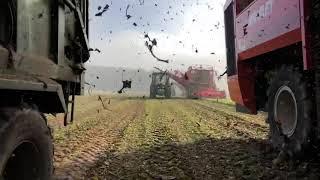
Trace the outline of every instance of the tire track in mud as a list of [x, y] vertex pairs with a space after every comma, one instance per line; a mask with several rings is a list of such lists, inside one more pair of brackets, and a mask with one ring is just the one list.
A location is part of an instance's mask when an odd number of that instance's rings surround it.
[[[100, 100], [98, 100], [98, 96], [81, 96], [76, 98], [75, 105], [75, 115], [74, 120], [75, 118], [75, 123], [82, 123], [83, 118], [81, 117], [87, 117], [90, 115], [99, 113], [104, 110]], [[57, 114], [55, 117], [51, 115], [48, 115], [47, 117], [50, 127], [56, 130], [67, 129], [63, 124], [64, 118], [64, 114]], [[113, 99], [110, 102], [107, 107], [108, 108], [116, 107], [120, 102], [120, 100], [118, 99]], [[104, 97], [102, 96], [104, 100], [104, 103], [107, 103], [106, 100], [110, 100], [112, 98], [108, 97]]]
[[229, 105], [222, 104], [210, 101], [211, 100], [206, 100], [204, 101], [194, 101], [194, 103], [202, 105], [212, 109], [215, 111], [218, 111], [224, 114], [235, 117], [236, 118], [241, 118], [239, 119], [247, 122], [252, 123], [253, 123], [253, 126], [267, 126], [266, 122], [267, 114], [265, 113], [261, 113], [257, 115], [246, 114], [238, 112], [236, 112], [235, 107], [233, 107]]
[[186, 103], [188, 107], [195, 109], [199, 113], [204, 114], [205, 117], [214, 118], [216, 119], [212, 122], [207, 123], [209, 124], [213, 123], [216, 125], [221, 126], [225, 129], [229, 129], [234, 132], [235, 132], [237, 136], [242, 137], [246, 139], [253, 138], [257, 138], [257, 136], [261, 138], [265, 138], [267, 134], [268, 130], [267, 126], [264, 126], [258, 123], [254, 123], [244, 119], [240, 117], [233, 114], [230, 114], [224, 111], [218, 110], [213, 107], [206, 105], [194, 101], [191, 103]]
[[[202, 118], [193, 111], [190, 111], [187, 104], [190, 102], [183, 103], [172, 101], [167, 101], [165, 110], [167, 118], [170, 120], [166, 125], [171, 133], [175, 138], [176, 142], [171, 149], [173, 155], [177, 162], [175, 165], [176, 171], [171, 173], [170, 177], [173, 179], [203, 179], [203, 174], [207, 174], [203, 168], [208, 168], [209, 164], [205, 164], [206, 160], [202, 159], [208, 157], [203, 157], [207, 153], [207, 151], [199, 153], [198, 149], [212, 149], [209, 145], [203, 142], [209, 138], [212, 128], [217, 133], [221, 133], [220, 129], [215, 127], [209, 128], [206, 123], [197, 121]], [[201, 142], [199, 147], [197, 147], [197, 142]], [[211, 176], [205, 176], [204, 180]], [[172, 155], [167, 154], [168, 158]], [[213, 175], [209, 180], [214, 178]]]
[[[149, 113], [148, 119], [152, 125], [150, 130], [151, 134], [145, 138], [151, 139], [151, 144], [147, 145], [148, 149], [144, 152], [143, 164], [143, 168], [148, 178], [157, 179], [170, 179], [181, 178], [185, 177], [183, 170], [178, 165], [182, 163], [177, 155], [179, 154], [179, 150], [176, 146], [177, 138], [170, 128], [170, 123], [171, 119], [169, 115], [169, 108], [168, 104], [163, 105], [161, 101], [152, 101], [147, 105], [146, 109], [149, 109], [150, 115]], [[161, 111], [159, 111], [159, 107], [161, 107]]]
[[186, 109], [185, 105], [181, 106], [181, 104], [176, 102], [169, 101], [166, 105], [167, 107], [166, 112], [167, 110], [167, 118], [171, 120], [170, 121], [167, 126], [171, 131], [171, 133], [176, 135], [175, 136], [177, 137], [177, 141], [182, 142], [186, 142], [193, 141], [197, 139], [207, 137], [208, 135], [208, 130], [205, 126], [201, 126], [201, 121], [199, 124], [199, 119], [201, 119], [198, 115], [188, 109]]
[[[83, 100], [81, 99], [79, 103], [75, 106], [75, 109], [79, 111], [75, 114], [75, 118], [82, 118], [83, 116], [87, 116], [90, 114], [94, 114], [99, 112], [97, 111], [102, 111], [104, 110], [101, 102], [98, 98], [100, 97], [98, 96], [93, 96], [93, 97]], [[107, 104], [106, 99], [109, 99], [110, 101], [110, 105], [108, 106], [115, 107], [122, 101], [120, 101], [117, 99], [112, 99], [112, 103], [110, 99], [110, 98], [101, 96], [103, 97], [101, 98], [104, 99], [103, 103]]]
[[[205, 108], [200, 106], [192, 101], [185, 100], [184, 102], [184, 106], [185, 112], [182, 112], [182, 113], [186, 114], [188, 114], [187, 117], [194, 117], [192, 118], [188, 118], [188, 121], [191, 121], [193, 118], [194, 124], [196, 124], [199, 128], [200, 129], [207, 129], [208, 136], [211, 136], [225, 138], [231, 137], [236, 138], [234, 137], [243, 138], [248, 138], [249, 136], [248, 132], [243, 132], [235, 127], [238, 126], [238, 122], [235, 122], [231, 119], [219, 113], [213, 112], [211, 108]], [[181, 114], [180, 111], [179, 114]]]
[[244, 123], [249, 126], [258, 127], [264, 127], [266, 126], [262, 125], [258, 122], [253, 122], [249, 121], [241, 116], [244, 116], [238, 112], [236, 116], [236, 113], [230, 112], [225, 111], [227, 110], [222, 110], [216, 106], [212, 106], [208, 104], [204, 104], [203, 102], [197, 102], [193, 101], [193, 103], [206, 109], [206, 110], [221, 114], [224, 116], [234, 119], [236, 119], [240, 120]]
[[[261, 138], [262, 136], [258, 136], [254, 133], [248, 132], [247, 128], [252, 128], [251, 123], [244, 122], [244, 125], [241, 125], [245, 120], [235, 116], [230, 116], [226, 113], [218, 113], [221, 111], [213, 111], [211, 107], [207, 108], [202, 105], [199, 106], [197, 102], [186, 100], [184, 99], [182, 108], [176, 108], [178, 115], [188, 117], [185, 121], [194, 121], [200, 132], [195, 134], [200, 137], [193, 145], [181, 149], [181, 157], [188, 166], [184, 168], [184, 171], [189, 171], [188, 177], [195, 179], [223, 179], [227, 178], [236, 179], [247, 177], [249, 178], [258, 176], [264, 173], [259, 172], [259, 174], [256, 173], [256, 167], [262, 169], [261, 163], [262, 165], [265, 160], [261, 158], [266, 150], [266, 141]], [[238, 128], [238, 126], [244, 126], [246, 128]]]
[[[137, 121], [133, 125], [131, 124], [125, 133], [129, 135], [125, 135], [116, 152], [107, 152], [104, 160], [100, 162], [98, 166], [88, 171], [87, 178], [95, 177], [98, 179], [172, 179], [176, 177], [175, 174], [181, 174], [177, 177], [186, 177], [183, 171], [177, 166], [182, 163], [178, 158], [179, 151], [175, 143], [175, 136], [173, 135], [168, 127], [167, 108], [159, 106], [160, 103], [146, 102], [146, 112], [145, 117]], [[161, 111], [159, 111], [158, 107], [161, 107]]]
[[124, 129], [112, 148], [107, 148], [97, 164], [86, 172], [85, 179], [288, 179], [288, 172], [285, 170], [280, 170], [272, 168], [272, 160], [277, 155], [264, 150], [267, 146], [265, 138], [267, 127], [258, 123], [254, 123], [254, 119], [248, 120], [227, 112], [222, 113], [209, 105], [198, 105], [197, 102], [186, 100], [148, 100], [141, 106], [145, 106], [145, 114], [137, 118]]
[[[236, 129], [224, 127], [220, 121], [229, 121], [224, 119], [220, 120], [214, 120], [224, 116], [214, 113], [196, 113], [200, 110], [194, 108], [195, 105], [188, 101], [180, 102], [160, 100], [152, 100], [146, 102], [146, 114], [145, 118], [135, 122], [136, 124], [129, 128], [135, 128], [130, 132], [137, 135], [133, 137], [129, 135], [124, 137], [120, 144], [125, 144], [125, 150], [117, 148], [114, 152], [108, 152], [103, 161], [96, 167], [87, 174], [88, 180], [91, 176], [97, 179], [208, 179], [240, 177], [244, 170], [251, 173], [259, 155], [258, 150], [252, 150], [261, 142], [242, 140], [247, 138], [243, 134], [237, 135], [233, 140], [226, 135], [231, 134], [232, 139]], [[131, 145], [131, 143], [136, 143], [139, 145]], [[239, 172], [233, 173], [234, 169]], [[202, 111], [207, 111], [207, 109], [202, 109]], [[244, 161], [246, 158], [251, 160]], [[202, 118], [201, 122], [197, 121]], [[205, 117], [209, 117], [207, 121]], [[237, 166], [244, 166], [243, 168]]]
[[[235, 121], [239, 120], [239, 123], [243, 123], [244, 127], [235, 129], [238, 131], [243, 131], [262, 132], [257, 134], [253, 133], [248, 137], [244, 136], [244, 141], [235, 143], [229, 143], [233, 145], [226, 147], [231, 153], [229, 155], [234, 163], [229, 164], [226, 168], [230, 168], [232, 175], [236, 179], [242, 178], [247, 179], [319, 179], [320, 176], [319, 171], [319, 163], [312, 158], [299, 162], [295, 162], [298, 164], [290, 164], [288, 161], [279, 167], [274, 167], [272, 160], [277, 156], [277, 152], [272, 150], [272, 148], [266, 139], [267, 137], [268, 127], [263, 121], [264, 115], [257, 118], [255, 116], [239, 114], [239, 118], [236, 112], [229, 112], [226, 110], [222, 109], [223, 105], [220, 108], [218, 104], [211, 105], [211, 103], [207, 104], [202, 101], [193, 103], [198, 106], [205, 109], [209, 112], [221, 113], [227, 116], [230, 120]], [[242, 151], [243, 155], [239, 156], [238, 152]], [[240, 144], [248, 144], [244, 146]]]
[[137, 117], [143, 113], [143, 105], [140, 105], [144, 102], [130, 102], [121, 107], [121, 102], [120, 105], [121, 109], [119, 111], [111, 113], [105, 112], [100, 112], [100, 122], [83, 134], [79, 134], [79, 139], [77, 138], [67, 144], [63, 145], [59, 144], [56, 148], [55, 161], [55, 171], [56, 179], [63, 179], [67, 177], [69, 179], [84, 179], [84, 175], [86, 171], [97, 163], [99, 159], [104, 153], [108, 149], [113, 149], [117, 144], [123, 135], [123, 131], [127, 128], [129, 124], [133, 122]]
[[[94, 103], [97, 101], [89, 101], [85, 100], [85, 103], [77, 108], [75, 114], [75, 120], [73, 124], [67, 126], [62, 128], [57, 128], [53, 130], [54, 138], [54, 143], [57, 149], [58, 148], [64, 149], [61, 151], [56, 151], [56, 155], [61, 153], [64, 154], [68, 153], [73, 152], [77, 146], [75, 145], [79, 142], [85, 141], [86, 134], [90, 134], [90, 131], [100, 123], [103, 118], [103, 114], [113, 115], [110, 113], [115, 113], [120, 111], [121, 109], [128, 101], [124, 102], [118, 102], [112, 104], [111, 112], [104, 110], [101, 105], [97, 108], [91, 105], [87, 106], [88, 103]], [[85, 109], [86, 114], [81, 110]]]
[[[183, 148], [180, 152], [182, 154], [181, 158], [185, 165], [181, 167], [185, 172], [189, 172], [187, 177], [192, 177], [192, 179], [207, 179], [226, 178], [227, 176], [232, 177], [237, 176], [233, 173], [234, 167], [233, 162], [239, 162], [239, 159], [250, 156], [254, 157], [259, 156], [259, 149], [263, 149], [265, 145], [264, 141], [260, 142], [252, 139], [254, 136], [246, 132], [231, 125], [227, 125], [231, 118], [225, 118], [225, 114], [220, 114], [216, 112], [212, 112], [212, 108], [204, 108], [187, 100], [182, 103], [172, 103], [170, 106], [177, 107], [177, 104], [183, 104], [180, 108], [175, 108], [173, 112], [178, 117], [182, 116], [184, 118], [177, 118], [181, 121], [187, 121], [181, 124], [192, 130], [186, 131], [196, 141], [195, 145], [187, 146], [187, 148]], [[212, 159], [212, 161], [202, 160], [202, 158], [207, 158]], [[249, 144], [252, 144], [252, 148], [258, 148], [250, 152], [251, 148]], [[248, 163], [256, 161], [253, 157]], [[193, 127], [189, 124], [186, 122], [193, 122]], [[245, 156], [249, 151], [251, 155]], [[200, 169], [205, 166], [207, 170]], [[200, 167], [193, 164], [201, 164]], [[237, 121], [238, 121], [238, 118], [233, 118]], [[197, 105], [197, 108], [193, 107]], [[224, 122], [228, 122], [225, 125]], [[219, 166], [223, 166], [220, 169]], [[241, 121], [237, 123], [241, 123]]]
[[[199, 148], [203, 150], [208, 156], [213, 155], [208, 153], [211, 148], [211, 140], [206, 140], [210, 134], [210, 128], [205, 127], [208, 122], [204, 121], [200, 123], [200, 128], [197, 122], [198, 115], [189, 109], [184, 103], [182, 107], [177, 102], [156, 100], [147, 102], [147, 117], [138, 122], [139, 126], [133, 127], [140, 129], [134, 132], [138, 134], [136, 138], [140, 138], [143, 143], [139, 143], [138, 147], [134, 145], [128, 145], [127, 147], [137, 147], [122, 153], [109, 153], [104, 161], [96, 168], [95, 173], [89, 173], [88, 177], [98, 177], [98, 179], [186, 179], [197, 179], [198, 174], [206, 178], [206, 173], [197, 166], [198, 162], [205, 167], [207, 162], [201, 159], [203, 156], [197, 153], [197, 148], [194, 148], [193, 145], [186, 145], [186, 150], [183, 148], [184, 144], [193, 143], [197, 141], [201, 141]], [[214, 125], [215, 130], [217, 134], [223, 134], [223, 127]], [[220, 155], [224, 156], [224, 146], [220, 145], [214, 148], [219, 150]], [[139, 140], [133, 140], [129, 138], [129, 140], [123, 140], [129, 142], [139, 142]], [[195, 168], [199, 172], [194, 172]], [[143, 135], [139, 134], [143, 132]]]

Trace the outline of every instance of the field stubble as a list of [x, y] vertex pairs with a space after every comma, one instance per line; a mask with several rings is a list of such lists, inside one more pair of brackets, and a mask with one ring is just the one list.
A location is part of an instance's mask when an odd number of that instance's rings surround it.
[[265, 115], [254, 116], [236, 113], [232, 106], [205, 100], [190, 100], [178, 99], [166, 100], [158, 99], [154, 100], [135, 98], [102, 98], [108, 103], [107, 109], [103, 109], [96, 96], [80, 98], [77, 105], [76, 123], [66, 128], [59, 128], [56, 122], [49, 120], [56, 130], [54, 134], [56, 151], [55, 156], [56, 175], [57, 179], [67, 177], [74, 179], [265, 179], [318, 178], [319, 165], [314, 159], [301, 162], [296, 165], [284, 164], [280, 167], [274, 167], [272, 161], [277, 155], [268, 144], [267, 137], [268, 128], [264, 121]]

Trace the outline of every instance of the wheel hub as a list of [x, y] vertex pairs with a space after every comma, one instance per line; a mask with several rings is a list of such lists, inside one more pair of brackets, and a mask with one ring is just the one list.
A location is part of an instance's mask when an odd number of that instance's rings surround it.
[[296, 99], [292, 90], [287, 86], [284, 86], [280, 87], [276, 94], [274, 104], [274, 119], [280, 126], [282, 133], [288, 137], [290, 137], [294, 134], [297, 124], [297, 118], [298, 114], [297, 109], [297, 104]]

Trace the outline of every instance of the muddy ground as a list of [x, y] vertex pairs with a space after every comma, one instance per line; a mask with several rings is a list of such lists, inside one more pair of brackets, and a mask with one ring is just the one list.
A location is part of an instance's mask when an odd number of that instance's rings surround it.
[[278, 156], [269, 145], [267, 140], [268, 128], [265, 122], [265, 115], [254, 116], [236, 113], [233, 106], [219, 103], [211, 100], [193, 100], [177, 99], [167, 100], [159, 99], [153, 100], [141, 98], [114, 98], [102, 97], [105, 104], [104, 109], [96, 96], [79, 97], [76, 106], [76, 113], [75, 122], [66, 128], [62, 127], [62, 116], [53, 117], [49, 116], [50, 125], [54, 131], [55, 155], [55, 179], [320, 179], [320, 165], [317, 157], [310, 158], [301, 162], [285, 163], [275, 167], [271, 161]]

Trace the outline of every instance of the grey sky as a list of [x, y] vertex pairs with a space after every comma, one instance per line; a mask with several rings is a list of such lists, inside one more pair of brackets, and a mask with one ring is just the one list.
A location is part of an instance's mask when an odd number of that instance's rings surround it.
[[[126, 0], [90, 0], [90, 43], [91, 47], [101, 49], [101, 54], [94, 52], [91, 55], [90, 64], [102, 66], [107, 66], [151, 69], [155, 66], [161, 67], [165, 69], [186, 69], [188, 65], [197, 64], [206, 64], [213, 65], [219, 73], [225, 70], [225, 46], [224, 37], [223, 10], [224, 0], [143, 0]], [[163, 59], [170, 59], [170, 63], [166, 64], [156, 61], [150, 54], [144, 44], [144, 32], [148, 33], [150, 37], [157, 39], [158, 45], [154, 50], [155, 54]], [[106, 4], [110, 6], [108, 11], [99, 17], [95, 16], [100, 5], [103, 9]], [[128, 21], [125, 12], [129, 4], [128, 14], [132, 16]], [[133, 26], [134, 22], [138, 26]]]

